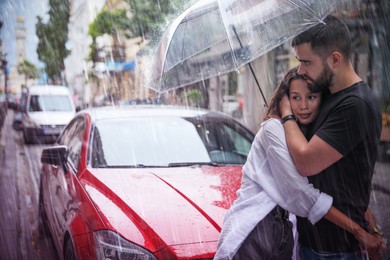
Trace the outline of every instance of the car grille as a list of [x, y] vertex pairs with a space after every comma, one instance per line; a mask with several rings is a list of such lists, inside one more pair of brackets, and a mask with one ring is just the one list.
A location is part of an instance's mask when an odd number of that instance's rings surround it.
[[42, 125], [42, 128], [49, 129], [62, 129], [66, 126], [64, 125]]

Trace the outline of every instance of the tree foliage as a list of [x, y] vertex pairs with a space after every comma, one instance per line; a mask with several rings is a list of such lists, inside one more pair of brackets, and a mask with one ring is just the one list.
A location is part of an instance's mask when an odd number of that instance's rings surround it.
[[89, 34], [92, 38], [93, 42], [90, 46], [89, 60], [94, 60], [97, 54], [96, 39], [99, 35], [107, 34], [113, 36], [119, 33], [128, 38], [134, 38], [140, 36], [144, 39], [149, 39], [153, 37], [157, 38], [160, 27], [164, 26], [167, 22], [169, 16], [181, 11], [183, 6], [183, 0], [126, 0], [130, 8], [130, 12], [124, 9], [113, 11], [104, 10], [99, 13], [93, 22], [89, 27]]
[[132, 37], [140, 36], [144, 38], [149, 38], [160, 31], [160, 27], [166, 24], [168, 17], [182, 10], [183, 2], [179, 0], [127, 0], [131, 8], [131, 11], [133, 15], [131, 18], [130, 25], [129, 29]]
[[204, 102], [204, 97], [200, 89], [194, 88], [186, 90], [185, 88], [183, 91], [182, 91], [180, 96], [182, 100], [182, 103], [192, 107], [202, 107], [202, 105]]
[[36, 26], [36, 33], [39, 39], [37, 50], [39, 59], [45, 64], [45, 70], [51, 80], [61, 79], [62, 72], [65, 68], [64, 63], [64, 59], [71, 53], [66, 49], [65, 45], [68, 39], [68, 25], [70, 14], [70, 5], [69, 0], [49, 0], [49, 4], [50, 8], [49, 13], [49, 19], [47, 23], [44, 23], [42, 17], [38, 16], [38, 20]]
[[27, 80], [30, 79], [35, 79], [39, 77], [39, 71], [37, 67], [33, 64], [27, 60], [25, 58], [25, 60], [17, 65], [17, 70], [20, 75], [24, 75], [25, 77], [25, 85], [27, 85]]
[[99, 13], [95, 19], [89, 26], [88, 34], [92, 37], [92, 43], [90, 46], [90, 50], [89, 59], [94, 61], [97, 55], [96, 38], [101, 35], [106, 34], [113, 36], [119, 34], [126, 34], [128, 28], [129, 20], [127, 16], [127, 11], [124, 9], [118, 9], [118, 10], [111, 12], [107, 10], [103, 10]]
[[127, 17], [127, 11], [124, 9], [119, 9], [111, 13], [109, 10], [104, 10], [99, 13], [93, 22], [89, 26], [89, 35], [94, 39], [100, 35], [107, 34], [112, 35], [116, 34], [120, 32], [125, 32], [128, 27], [129, 20]]

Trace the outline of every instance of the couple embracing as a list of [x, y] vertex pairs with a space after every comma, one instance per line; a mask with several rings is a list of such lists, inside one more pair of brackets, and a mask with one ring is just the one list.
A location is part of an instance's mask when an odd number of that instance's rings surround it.
[[339, 18], [329, 15], [322, 24], [317, 25], [294, 38], [292, 44], [300, 66], [290, 70], [276, 89], [260, 129], [256, 136], [243, 171], [241, 186], [237, 193], [237, 198], [225, 216], [224, 223], [219, 239], [215, 259], [292, 259], [294, 254], [294, 245], [293, 226], [289, 212], [297, 216], [299, 259], [379, 259], [386, 246], [381, 234], [368, 207], [373, 173], [378, 151], [381, 128], [381, 115], [379, 106], [369, 86], [361, 80], [354, 70], [350, 61], [351, 49], [351, 37], [348, 28]]

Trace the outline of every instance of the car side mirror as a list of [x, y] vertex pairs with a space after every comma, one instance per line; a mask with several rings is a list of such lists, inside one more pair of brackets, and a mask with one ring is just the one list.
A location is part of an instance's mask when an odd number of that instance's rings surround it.
[[44, 163], [54, 165], [59, 167], [63, 167], [64, 171], [66, 172], [69, 170], [67, 165], [67, 161], [69, 150], [67, 146], [56, 146], [52, 147], [43, 149], [41, 156], [41, 163]]

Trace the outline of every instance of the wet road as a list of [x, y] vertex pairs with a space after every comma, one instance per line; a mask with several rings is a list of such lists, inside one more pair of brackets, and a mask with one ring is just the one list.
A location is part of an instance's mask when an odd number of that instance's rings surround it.
[[[48, 260], [57, 258], [49, 236], [39, 232], [38, 203], [40, 167], [39, 158], [44, 145], [31, 145], [25, 146], [23, 141], [22, 134], [12, 129], [12, 120], [14, 116], [14, 112], [9, 110], [2, 130], [0, 136], [0, 200], [1, 204], [0, 217], [0, 259], [43, 259]], [[382, 226], [389, 244], [388, 249], [389, 252], [385, 259], [390, 259], [390, 162], [378, 162], [376, 165], [373, 182], [373, 188], [370, 206], [376, 218], [378, 224]]]
[[375, 168], [374, 176], [372, 183], [372, 190], [370, 202], [370, 207], [376, 219], [377, 224], [382, 227], [384, 233], [387, 240], [387, 253], [384, 259], [386, 260], [390, 260], [390, 180], [390, 162], [377, 162]]
[[9, 110], [1, 133], [0, 144], [0, 200], [1, 204], [0, 217], [0, 259], [57, 259], [51, 240], [49, 235], [42, 234], [39, 231], [38, 202], [40, 169], [39, 158], [43, 145], [33, 145], [25, 146], [23, 141], [22, 134], [12, 129], [12, 121], [14, 114], [13, 110]]

